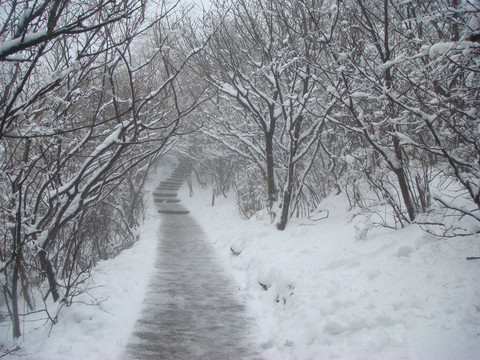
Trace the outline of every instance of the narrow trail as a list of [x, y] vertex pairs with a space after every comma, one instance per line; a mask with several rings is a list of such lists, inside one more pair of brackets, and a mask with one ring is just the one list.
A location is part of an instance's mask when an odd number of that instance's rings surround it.
[[201, 227], [180, 203], [175, 194], [185, 178], [184, 171], [180, 165], [168, 180], [161, 183], [154, 195], [158, 210], [162, 217], [160, 242], [158, 246], [155, 268], [145, 300], [142, 314], [136, 325], [131, 339], [126, 349], [124, 359], [233, 360], [256, 359], [248, 333], [249, 325], [244, 306], [235, 296], [231, 280], [223, 274], [223, 270], [216, 260]]

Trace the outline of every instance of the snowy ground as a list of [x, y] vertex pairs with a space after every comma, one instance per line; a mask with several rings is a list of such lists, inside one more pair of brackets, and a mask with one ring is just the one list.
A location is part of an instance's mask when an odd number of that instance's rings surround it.
[[[265, 351], [264, 356], [268, 359], [365, 359], [471, 360], [480, 358], [480, 261], [466, 261], [465, 257], [480, 254], [480, 237], [437, 240], [414, 226], [398, 231], [383, 228], [370, 230], [366, 241], [355, 241], [355, 221], [349, 221], [348, 203], [342, 195], [330, 197], [321, 206], [330, 213], [328, 218], [317, 222], [293, 220], [284, 232], [275, 231], [269, 220], [254, 218], [246, 222], [239, 219], [232, 199], [217, 198], [215, 206], [211, 208], [211, 192], [201, 192], [189, 200], [185, 190], [183, 202], [204, 227], [226, 267], [232, 271], [258, 323], [258, 339]], [[234, 257], [232, 250], [241, 254]]]
[[[315, 222], [293, 220], [284, 232], [277, 231], [267, 219], [254, 218], [248, 221], [239, 219], [232, 198], [217, 197], [215, 207], [211, 206], [211, 192], [195, 190], [195, 197], [189, 198], [185, 185], [181, 190], [182, 202], [202, 225], [226, 270], [233, 275], [253, 317], [258, 321], [254, 331], [266, 360], [301, 359], [370, 359], [467, 360], [480, 359], [480, 261], [466, 261], [465, 256], [480, 255], [480, 238], [468, 237], [438, 241], [413, 226], [403, 230], [372, 229], [365, 241], [355, 241], [355, 220], [351, 221], [346, 200], [340, 195], [330, 198], [321, 205], [329, 212], [328, 218]], [[50, 330], [36, 322], [27, 324], [24, 330], [25, 336], [19, 342], [24, 358], [37, 360], [58, 359], [117, 359], [127, 342], [135, 321], [141, 310], [141, 304], [153, 264], [159, 221], [152, 207], [149, 219], [141, 230], [141, 240], [131, 249], [125, 251], [117, 258], [100, 264], [92, 281], [98, 286], [90, 292], [95, 298], [105, 298], [101, 308], [79, 304], [61, 310], [59, 323]], [[5, 341], [11, 329], [0, 326], [0, 343]], [[166, 174], [158, 173], [150, 186], [155, 186]], [[230, 248], [240, 254], [235, 257]]]
[[[54, 327], [43, 326], [46, 321], [36, 321], [25, 324], [22, 337], [17, 343], [22, 349], [13, 356], [33, 360], [74, 360], [89, 359], [102, 360], [117, 359], [127, 342], [136, 320], [140, 314], [143, 295], [148, 284], [150, 273], [153, 267], [153, 258], [157, 240], [156, 235], [158, 221], [151, 221], [146, 223], [141, 230], [142, 240], [136, 244], [133, 248], [126, 250], [115, 259], [101, 262], [97, 267], [91, 283], [93, 289], [88, 293], [92, 296], [83, 295], [71, 307], [62, 309], [59, 314], [59, 321]], [[6, 327], [0, 327], [1, 342], [11, 335], [11, 329]], [[95, 298], [103, 301], [100, 306], [87, 305]], [[9, 349], [15, 348], [14, 344], [6, 342]], [[52, 311], [56, 305], [51, 305]], [[44, 313], [38, 315], [44, 318]], [[84, 300], [87, 304], [79, 303]], [[30, 321], [34, 319], [31, 315]]]

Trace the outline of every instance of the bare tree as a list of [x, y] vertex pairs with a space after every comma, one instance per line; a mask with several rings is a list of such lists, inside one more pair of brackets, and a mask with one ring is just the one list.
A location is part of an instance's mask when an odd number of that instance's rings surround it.
[[313, 81], [322, 71], [323, 57], [338, 19], [338, 10], [329, 2], [305, 2], [287, 3], [251, 1], [240, 1], [230, 4], [227, 14], [218, 17], [225, 20], [212, 40], [209, 49], [209, 63], [204, 64], [210, 82], [217, 90], [216, 113], [212, 113], [209, 134], [228, 148], [257, 166], [266, 184], [268, 206], [279, 230], [283, 230], [292, 214], [291, 209], [292, 199], [298, 200], [305, 176], [311, 168], [311, 162], [318, 150], [320, 137], [324, 130], [325, 116], [329, 110], [319, 81]]
[[[38, 8], [19, 10], [16, 1], [10, 4], [9, 17], [2, 30], [2, 71], [9, 74], [2, 83], [4, 95], [0, 103], [2, 115], [0, 154], [2, 158], [0, 188], [2, 201], [1, 218], [5, 226], [2, 231], [2, 249], [0, 271], [5, 275], [2, 282], [12, 319], [14, 337], [20, 336], [19, 293], [32, 309], [29, 286], [34, 286], [41, 291], [46, 280], [46, 290], [53, 300], [68, 304], [76, 293], [75, 286], [82, 282], [82, 275], [89, 271], [97, 256], [108, 256], [116, 251], [107, 248], [117, 240], [124, 244], [132, 243], [134, 235], [130, 229], [135, 227], [141, 200], [141, 190], [148, 168], [179, 132], [181, 120], [195, 108], [198, 99], [178, 88], [179, 76], [189, 60], [202, 49], [180, 49], [165, 46], [171, 41], [168, 21], [176, 5], [160, 4], [159, 17], [150, 21], [144, 18], [146, 2], [109, 3], [104, 5], [58, 1], [42, 3]], [[111, 231], [114, 220], [101, 217], [109, 212], [116, 215], [118, 233], [112, 233], [111, 241], [100, 242], [101, 234]], [[104, 222], [96, 222], [95, 231], [86, 231], [94, 218], [104, 218]]]

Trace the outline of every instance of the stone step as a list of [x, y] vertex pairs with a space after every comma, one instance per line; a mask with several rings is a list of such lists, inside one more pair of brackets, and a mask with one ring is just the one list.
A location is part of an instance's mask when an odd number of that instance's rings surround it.
[[182, 175], [187, 173], [188, 172], [184, 169], [174, 169], [172, 172], [172, 174], [182, 174]]
[[163, 188], [167, 187], [172, 188], [177, 188], [177, 189], [181, 187], [182, 184], [160, 184], [156, 187], [159, 188]]
[[178, 195], [175, 193], [169, 193], [161, 192], [163, 193], [158, 192], [154, 192], [152, 193], [154, 197], [175, 197]]
[[160, 185], [168, 185], [181, 186], [183, 183], [183, 181], [178, 181], [168, 180], [164, 180], [166, 181], [162, 181], [161, 180]]
[[154, 202], [163, 203], [178, 203], [182, 200], [178, 199], [170, 199], [158, 198], [154, 198]]
[[180, 188], [182, 186], [172, 185], [161, 185], [157, 186], [157, 189], [162, 189], [169, 188], [174, 189], [176, 190]]
[[183, 180], [186, 176], [186, 174], [184, 173], [172, 173], [170, 176], [170, 178], [178, 179], [182, 179]]
[[[163, 194], [176, 194], [177, 196], [178, 192], [178, 189], [168, 189], [164, 188], [162, 189], [157, 189], [158, 193]], [[157, 196], [159, 195], [155, 195], [153, 196]]]
[[161, 209], [157, 211], [159, 212], [157, 213], [161, 214], [165, 214], [178, 215], [185, 215], [190, 213], [190, 211], [186, 210], [173, 210]]
[[156, 190], [160, 193], [168, 193], [172, 194], [173, 193], [177, 194], [178, 190], [179, 189], [175, 189], [161, 188], [163, 189], [158, 189]]
[[[172, 197], [164, 196], [160, 196], [158, 197], [154, 197], [153, 199], [155, 203], [163, 203], [167, 202], [167, 200], [172, 203], [181, 202], [179, 201], [181, 200], [176, 197], [170, 196]], [[171, 201], [173, 200], [179, 200], [177, 201]]]

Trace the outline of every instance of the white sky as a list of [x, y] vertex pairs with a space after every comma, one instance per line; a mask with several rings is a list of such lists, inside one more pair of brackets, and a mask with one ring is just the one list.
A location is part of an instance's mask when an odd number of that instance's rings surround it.
[[194, 4], [196, 8], [199, 12], [202, 12], [202, 9], [208, 10], [211, 5], [211, 1], [209, 0], [182, 0], [186, 3]]

